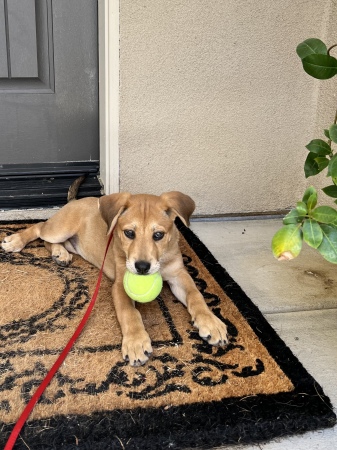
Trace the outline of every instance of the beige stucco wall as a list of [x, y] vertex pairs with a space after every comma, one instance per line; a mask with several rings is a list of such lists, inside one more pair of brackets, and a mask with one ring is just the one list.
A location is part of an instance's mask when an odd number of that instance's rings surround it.
[[120, 189], [135, 192], [160, 193], [167, 190], [180, 190], [192, 196], [198, 205], [196, 213], [205, 215], [279, 210], [294, 204], [301, 196], [306, 184], [303, 173], [303, 165], [306, 154], [305, 146], [315, 135], [314, 129], [328, 126], [333, 119], [335, 98], [329, 92], [328, 87], [336, 87], [336, 81], [319, 82], [304, 74], [295, 51], [297, 44], [308, 37], [320, 37], [330, 44], [337, 42], [335, 1], [319, 0], [208, 0], [121, 0], [120, 16]]

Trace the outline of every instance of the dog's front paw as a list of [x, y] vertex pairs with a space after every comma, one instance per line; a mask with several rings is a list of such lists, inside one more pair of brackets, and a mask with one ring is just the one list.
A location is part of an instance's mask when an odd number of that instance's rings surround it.
[[128, 362], [132, 366], [140, 366], [145, 364], [148, 360], [152, 353], [151, 341], [148, 334], [145, 330], [140, 333], [135, 333], [128, 336], [123, 336], [122, 349], [122, 355], [124, 360]]
[[224, 346], [228, 344], [228, 334], [226, 325], [222, 321], [209, 311], [206, 313], [204, 312], [197, 315], [192, 324], [198, 329], [200, 337], [207, 341], [210, 345], [219, 346]]
[[1, 244], [2, 249], [6, 252], [19, 252], [24, 248], [25, 244], [22, 239], [20, 235], [20, 233], [16, 233], [4, 238], [4, 239]]

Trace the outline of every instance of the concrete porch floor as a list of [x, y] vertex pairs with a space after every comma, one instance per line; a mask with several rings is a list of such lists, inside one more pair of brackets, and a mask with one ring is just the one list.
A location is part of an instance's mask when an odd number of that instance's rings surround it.
[[[219, 262], [259, 308], [269, 322], [309, 372], [322, 386], [325, 394], [329, 396], [336, 412], [337, 403], [337, 266], [327, 262], [316, 252], [305, 245], [299, 257], [291, 262], [278, 262], [271, 253], [271, 240], [273, 235], [282, 225], [282, 219], [253, 220], [211, 221], [193, 221], [191, 228], [209, 249]], [[316, 450], [337, 449], [337, 426], [332, 429], [307, 433], [300, 436], [290, 437], [255, 446], [243, 446], [244, 450], [252, 450], [258, 448], [265, 450]], [[233, 450], [238, 447], [222, 447], [227, 450]]]
[[[272, 255], [270, 248], [272, 236], [282, 224], [281, 219], [264, 219], [255, 220], [202, 221], [193, 220], [191, 228], [209, 249], [220, 263], [260, 309], [270, 323], [306, 368], [322, 386], [324, 391], [330, 398], [336, 412], [337, 404], [337, 267], [327, 262], [316, 252], [305, 245], [298, 259], [285, 263], [279, 263]], [[309, 433], [254, 446], [241, 446], [245, 450], [254, 450], [258, 448], [265, 450], [316, 450], [337, 449], [337, 427], [330, 429]], [[1, 220], [24, 219], [46, 219], [52, 214], [53, 210], [0, 211]], [[225, 446], [223, 450], [239, 450], [237, 446]]]

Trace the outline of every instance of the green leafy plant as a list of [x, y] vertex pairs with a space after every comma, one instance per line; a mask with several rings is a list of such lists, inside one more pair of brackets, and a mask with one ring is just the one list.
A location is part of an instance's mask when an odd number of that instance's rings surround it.
[[[302, 199], [283, 219], [283, 226], [274, 236], [272, 240], [272, 250], [275, 257], [280, 260], [289, 260], [298, 256], [302, 248], [303, 241], [320, 253], [328, 261], [337, 264], [337, 211], [329, 206], [317, 206], [317, 190], [311, 186], [305, 192]], [[337, 112], [336, 110], [334, 121], [324, 132], [325, 139], [320, 138], [311, 140], [306, 147], [309, 152], [304, 163], [304, 172], [306, 178], [316, 175], [325, 170], [327, 171], [327, 177], [331, 177], [331, 184], [322, 189], [325, 194], [337, 200], [337, 155], [334, 151], [334, 144], [337, 144]], [[331, 50], [337, 47], [337, 43], [329, 48], [320, 39], [312, 38], [306, 40], [298, 45], [296, 51], [301, 60], [305, 72], [317, 79], [323, 80], [331, 78], [337, 74], [337, 59], [330, 55]]]

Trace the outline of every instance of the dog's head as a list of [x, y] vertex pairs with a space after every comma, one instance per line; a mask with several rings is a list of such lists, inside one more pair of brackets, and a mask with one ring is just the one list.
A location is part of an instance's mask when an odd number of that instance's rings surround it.
[[163, 261], [170, 258], [170, 253], [176, 252], [178, 236], [174, 221], [177, 216], [188, 226], [190, 217], [195, 207], [194, 201], [187, 195], [174, 191], [157, 196], [144, 194], [132, 195], [128, 193], [113, 194], [104, 196], [100, 199], [100, 211], [103, 218], [108, 225], [108, 234], [114, 229], [114, 237], [117, 246], [117, 250], [125, 256], [126, 266], [131, 273], [152, 274], [160, 270], [160, 266]]

